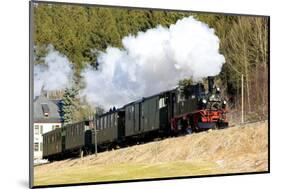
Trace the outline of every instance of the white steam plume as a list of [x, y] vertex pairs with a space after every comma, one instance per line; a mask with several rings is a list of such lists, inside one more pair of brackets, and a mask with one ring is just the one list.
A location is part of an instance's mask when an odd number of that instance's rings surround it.
[[34, 97], [40, 95], [42, 90], [47, 91], [51, 91], [62, 90], [71, 86], [72, 83], [73, 73], [72, 67], [67, 57], [57, 51], [54, 50], [53, 46], [49, 45], [47, 51], [48, 49], [48, 53], [44, 59], [43, 58], [44, 62], [43, 64], [39, 64], [34, 66]]
[[208, 25], [197, 20], [192, 17], [188, 17], [177, 21], [168, 28], [160, 26], [150, 29], [145, 32], [140, 32], [135, 36], [128, 36], [122, 39], [123, 49], [108, 47], [105, 52], [101, 52], [98, 57], [99, 69], [95, 70], [89, 67], [85, 69], [82, 73], [86, 86], [81, 92], [81, 96], [85, 96], [90, 103], [101, 106], [107, 109], [113, 106], [119, 107], [123, 105], [139, 98], [148, 96], [172, 88], [178, 84], [179, 80], [186, 78], [191, 78], [196, 81], [208, 76], [214, 76], [220, 73], [222, 66], [225, 61], [224, 56], [219, 53], [219, 39], [215, 34], [214, 29], [209, 28]]

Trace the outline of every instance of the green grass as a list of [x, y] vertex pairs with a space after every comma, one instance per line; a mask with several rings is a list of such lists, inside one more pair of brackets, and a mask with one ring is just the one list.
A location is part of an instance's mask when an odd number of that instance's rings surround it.
[[194, 162], [190, 163], [177, 161], [177, 162], [162, 163], [152, 164], [122, 164], [79, 166], [68, 167], [60, 169], [50, 170], [46, 171], [43, 173], [37, 173], [35, 168], [35, 178], [34, 183], [36, 186], [41, 185], [64, 184], [90, 182], [111, 181], [124, 180], [145, 179], [156, 178], [175, 177], [184, 176], [205, 175], [209, 174], [222, 173], [222, 171], [215, 163], [201, 162]]

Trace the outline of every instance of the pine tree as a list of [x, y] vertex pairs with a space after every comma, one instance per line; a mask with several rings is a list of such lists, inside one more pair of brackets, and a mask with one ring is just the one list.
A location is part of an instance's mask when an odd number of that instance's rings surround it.
[[64, 95], [62, 99], [62, 115], [64, 124], [72, 123], [74, 121], [73, 116], [74, 113], [77, 106], [76, 100], [76, 96], [78, 93], [78, 89], [74, 87], [73, 88], [67, 89], [65, 91]]

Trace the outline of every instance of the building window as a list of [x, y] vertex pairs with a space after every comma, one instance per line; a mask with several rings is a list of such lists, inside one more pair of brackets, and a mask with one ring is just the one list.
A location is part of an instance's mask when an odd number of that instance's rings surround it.
[[44, 103], [45, 104], [41, 104], [44, 116], [47, 117], [49, 116], [49, 112], [50, 112], [48, 105]]
[[34, 144], [34, 151], [38, 151], [39, 149], [39, 143], [37, 142], [35, 143]]
[[39, 133], [39, 125], [35, 125], [34, 129], [34, 133], [38, 135]]

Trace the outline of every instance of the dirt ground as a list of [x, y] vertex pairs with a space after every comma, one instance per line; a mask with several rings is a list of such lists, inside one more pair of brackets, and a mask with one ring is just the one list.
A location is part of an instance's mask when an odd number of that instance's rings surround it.
[[153, 178], [202, 175], [229, 173], [268, 171], [268, 121], [241, 125], [222, 130], [212, 130], [185, 136], [168, 138], [163, 140], [105, 152], [99, 153], [97, 157], [95, 155], [87, 156], [83, 158], [69, 159], [38, 166], [34, 167], [34, 185], [45, 185], [87, 182], [93, 182], [119, 180], [123, 180]]

